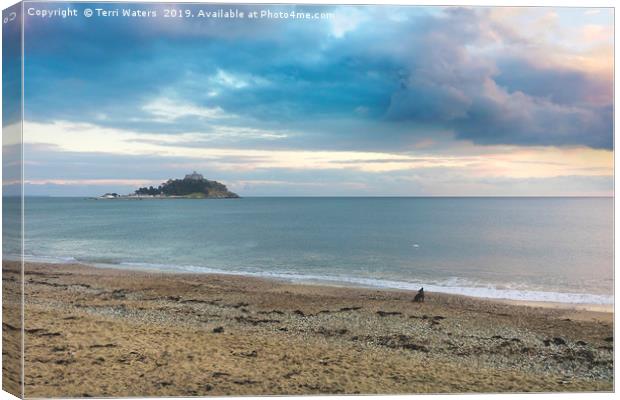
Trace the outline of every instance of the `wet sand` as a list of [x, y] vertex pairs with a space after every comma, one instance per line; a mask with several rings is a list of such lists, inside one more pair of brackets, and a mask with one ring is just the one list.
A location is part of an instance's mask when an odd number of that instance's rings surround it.
[[[412, 292], [303, 285], [241, 276], [154, 273], [95, 268], [80, 265], [26, 264], [25, 371], [25, 393], [26, 397], [75, 396], [188, 396], [355, 393], [372, 394], [490, 392], [613, 391], [613, 318], [610, 312], [567, 308], [519, 305], [460, 296], [426, 293], [426, 303], [412, 303]], [[17, 291], [19, 273], [18, 264], [3, 263], [5, 291]], [[3, 324], [4, 332], [12, 328]]]

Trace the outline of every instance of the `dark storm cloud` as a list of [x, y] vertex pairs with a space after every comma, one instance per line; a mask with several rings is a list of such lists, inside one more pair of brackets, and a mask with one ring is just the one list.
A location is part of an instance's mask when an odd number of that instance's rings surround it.
[[[609, 77], [598, 78], [581, 71], [564, 68], [548, 68], [538, 67], [524, 59], [515, 59], [498, 63], [496, 59], [503, 57], [501, 52], [493, 57], [470, 51], [467, 47], [492, 45], [501, 33], [495, 25], [489, 25], [481, 13], [457, 9], [450, 12], [446, 20], [437, 18], [424, 36], [418, 39], [415, 53], [420, 55], [411, 58], [399, 89], [393, 94], [387, 114], [388, 118], [400, 121], [422, 121], [451, 128], [457, 137], [480, 144], [554, 145], [583, 145], [598, 148], [611, 148], [613, 139], [611, 90]], [[598, 102], [591, 101], [591, 97], [598, 97]]]

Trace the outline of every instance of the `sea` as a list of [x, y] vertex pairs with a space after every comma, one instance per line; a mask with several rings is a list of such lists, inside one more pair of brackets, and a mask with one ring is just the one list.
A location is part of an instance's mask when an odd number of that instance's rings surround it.
[[[237, 199], [98, 200], [86, 198], [56, 198], [26, 197], [25, 202], [25, 228], [24, 253], [27, 260], [55, 263], [75, 262], [113, 268], [190, 273], [219, 273], [264, 277], [304, 283], [415, 290], [423, 286], [426, 292], [440, 292], [488, 298], [586, 304], [613, 304], [613, 198], [536, 198], [280, 197], [252, 197]], [[10, 240], [5, 246], [5, 254], [12, 253]]]

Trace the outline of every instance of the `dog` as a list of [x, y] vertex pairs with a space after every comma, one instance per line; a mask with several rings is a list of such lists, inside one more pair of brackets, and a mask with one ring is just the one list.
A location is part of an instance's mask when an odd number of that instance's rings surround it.
[[415, 296], [413, 301], [416, 302], [424, 302], [424, 291], [423, 287], [422, 287]]

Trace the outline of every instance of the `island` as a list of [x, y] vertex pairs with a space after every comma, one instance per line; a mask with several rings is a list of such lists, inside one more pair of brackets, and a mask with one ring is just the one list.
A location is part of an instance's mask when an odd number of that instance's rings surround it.
[[172, 199], [176, 198], [195, 199], [222, 199], [241, 198], [236, 193], [229, 191], [225, 185], [219, 182], [205, 179], [202, 175], [195, 171], [191, 174], [187, 174], [183, 179], [170, 179], [157, 187], [142, 187], [127, 195], [121, 195], [117, 193], [107, 193], [97, 198], [99, 199]]

